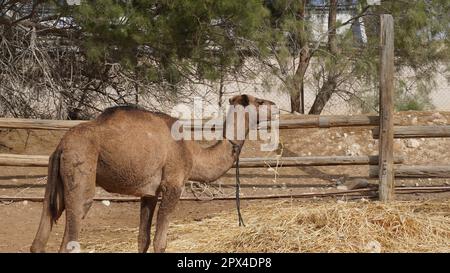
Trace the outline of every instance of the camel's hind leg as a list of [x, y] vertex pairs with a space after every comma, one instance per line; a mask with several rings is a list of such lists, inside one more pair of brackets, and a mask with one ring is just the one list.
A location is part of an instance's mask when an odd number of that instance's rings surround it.
[[154, 212], [157, 203], [158, 197], [158, 193], [154, 196], [146, 196], [141, 198], [140, 222], [140, 226], [139, 230], [138, 241], [139, 252], [144, 254], [148, 250], [150, 243], [151, 225]]
[[156, 230], [154, 242], [154, 250], [157, 254], [165, 251], [167, 244], [167, 235], [169, 223], [169, 216], [175, 208], [178, 202], [182, 192], [182, 188], [184, 181], [180, 183], [173, 184], [167, 183], [162, 186], [162, 198], [161, 203], [158, 210]]
[[79, 246], [78, 240], [81, 227], [81, 221], [86, 215], [93, 202], [95, 191], [95, 186], [97, 159], [95, 151], [87, 151], [84, 149], [79, 149], [76, 151], [72, 150], [62, 154], [61, 163], [61, 175], [64, 186], [64, 199], [66, 211], [66, 225], [63, 240], [60, 248], [60, 252], [75, 252], [80, 250], [75, 248]]

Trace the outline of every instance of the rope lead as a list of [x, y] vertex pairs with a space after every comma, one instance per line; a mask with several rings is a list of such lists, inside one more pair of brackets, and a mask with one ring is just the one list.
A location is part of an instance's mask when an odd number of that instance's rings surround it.
[[233, 144], [233, 147], [237, 156], [236, 163], [236, 206], [238, 215], [239, 225], [240, 226], [245, 226], [240, 209], [240, 183], [239, 164], [239, 160], [241, 149], [242, 148], [241, 145]]

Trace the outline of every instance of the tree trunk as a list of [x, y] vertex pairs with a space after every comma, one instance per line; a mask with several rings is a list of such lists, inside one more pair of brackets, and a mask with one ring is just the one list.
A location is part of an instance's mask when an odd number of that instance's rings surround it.
[[319, 92], [316, 97], [314, 102], [309, 112], [309, 114], [314, 115], [320, 115], [323, 110], [326, 104], [329, 100], [334, 92], [336, 88], [336, 83], [335, 79], [328, 78], [327, 80], [322, 86]]
[[332, 59], [332, 64], [327, 72], [327, 77], [325, 81], [320, 89], [310, 110], [309, 114], [317, 115], [321, 113], [329, 100], [335, 91], [337, 86], [337, 78], [336, 59], [338, 52], [336, 37], [336, 30], [337, 0], [330, 0], [330, 7], [328, 21], [328, 42], [327, 47]]
[[337, 49], [336, 33], [336, 29], [337, 23], [336, 25], [337, 7], [337, 0], [330, 0], [330, 7], [328, 21], [328, 49], [330, 53], [334, 56], [335, 56], [338, 50]]
[[[306, 32], [305, 25], [304, 23], [302, 27], [299, 31], [300, 38], [299, 39], [299, 45], [300, 50], [299, 57], [299, 63], [297, 69], [296, 69], [291, 92], [291, 112], [298, 112], [304, 115], [304, 79], [306, 72], [310, 59], [310, 53], [309, 48], [308, 41], [305, 34]], [[298, 16], [301, 20], [305, 21], [306, 8], [306, 0], [303, 0], [298, 11]]]

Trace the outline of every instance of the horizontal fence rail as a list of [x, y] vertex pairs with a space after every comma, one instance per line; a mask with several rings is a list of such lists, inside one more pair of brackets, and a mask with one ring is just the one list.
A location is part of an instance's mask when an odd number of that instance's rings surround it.
[[[346, 127], [361, 126], [377, 126], [379, 121], [379, 116], [363, 115], [341, 116], [304, 115], [306, 116], [290, 116], [293, 118], [285, 119], [281, 119], [279, 123], [279, 129], [314, 128]], [[88, 121], [57, 120], [31, 119], [0, 118], [0, 129], [25, 129], [48, 130], [68, 130], [72, 127]], [[186, 126], [192, 130], [200, 130], [208, 120], [181, 120]], [[270, 127], [270, 123], [261, 123], [261, 126], [265, 126]], [[222, 129], [222, 124], [214, 127], [216, 129]]]
[[[354, 115], [356, 116], [304, 116], [293, 119], [283, 119], [279, 121], [279, 129], [319, 128], [341, 127], [370, 126], [378, 126], [379, 116]], [[0, 118], [0, 129], [22, 129], [45, 130], [67, 130], [79, 124], [87, 122], [88, 121], [56, 120], [23, 119], [7, 118]], [[450, 125], [420, 125], [416, 126], [394, 126], [394, 138], [433, 138], [450, 137]], [[201, 121], [200, 126], [193, 121], [182, 120], [186, 127], [192, 130], [201, 130], [207, 121]], [[372, 129], [373, 139], [379, 139], [379, 128]], [[261, 126], [266, 126], [270, 128], [270, 123], [262, 123]], [[215, 129], [222, 129], [223, 125], [214, 126]]]
[[79, 124], [86, 122], [87, 121], [56, 120], [34, 119], [27, 119], [5, 118], [0, 118], [0, 128], [7, 129], [26, 129], [49, 130], [67, 130]]
[[[351, 116], [337, 115], [330, 116], [322, 115], [306, 115], [293, 119], [284, 119], [280, 120], [279, 128], [282, 129], [314, 128], [348, 127], [363, 126], [379, 126], [379, 116], [369, 115], [355, 115]], [[264, 125], [264, 123], [261, 124]]]
[[[311, 166], [325, 166], [348, 165], [378, 165], [378, 156], [307, 156], [303, 157], [291, 157], [269, 158], [258, 157], [252, 158], [240, 158], [240, 168], [248, 168], [271, 167], [277, 166], [288, 167]], [[396, 164], [400, 164], [404, 162], [404, 157], [398, 157], [394, 159]]]
[[[370, 165], [369, 177], [374, 178], [378, 177], [378, 156], [309, 156], [305, 157], [282, 157], [278, 158], [274, 157], [270, 158], [259, 157], [255, 158], [240, 158], [240, 167], [243, 168], [285, 167], [329, 166], [350, 165]], [[405, 159], [402, 157], [394, 157], [394, 163], [396, 164], [394, 169], [395, 177], [400, 178], [450, 178], [450, 165], [402, 165]], [[35, 167], [48, 167], [49, 156], [41, 155], [0, 154], [0, 166]]]
[[0, 154], [0, 166], [7, 166], [28, 167], [47, 167], [49, 162], [49, 156], [43, 155], [30, 155], [8, 154]]
[[[369, 177], [374, 178], [378, 177], [378, 156], [316, 156], [302, 157], [258, 158], [240, 158], [240, 168], [249, 168], [280, 167], [325, 166], [352, 165], [370, 165]], [[395, 157], [394, 160], [395, 165], [394, 170], [395, 177], [400, 178], [450, 178], [450, 165], [401, 165], [405, 162], [403, 157]], [[0, 154], [0, 166], [35, 167], [48, 167], [49, 156], [39, 155]]]
[[[420, 125], [418, 126], [398, 126], [394, 127], [394, 138], [439, 138], [450, 137], [450, 125]], [[380, 129], [376, 128], [372, 130], [372, 134], [374, 139], [379, 139], [379, 130]]]
[[[450, 178], [450, 165], [394, 165], [394, 174], [396, 178]], [[378, 177], [378, 166], [372, 166], [369, 172], [369, 177], [374, 178]]]
[[[341, 190], [325, 192], [297, 193], [299, 194], [280, 194], [258, 195], [253, 195], [241, 196], [240, 199], [247, 200], [279, 199], [305, 198], [324, 197], [334, 197], [344, 196], [349, 199], [354, 198], [376, 198], [377, 188], [364, 188], [366, 189], [345, 190]], [[426, 187], [396, 187], [395, 189], [396, 193], [400, 194], [423, 193], [437, 193], [450, 191], [450, 186], [428, 186]], [[0, 195], [0, 201], [8, 202], [21, 201], [29, 201], [42, 202], [44, 198], [43, 196], [4, 196]], [[116, 202], [139, 202], [141, 199], [137, 197], [114, 197], [94, 197], [93, 201], [102, 201], [106, 200]], [[235, 200], [235, 197], [214, 197], [206, 199], [203, 199], [195, 197], [181, 197], [180, 201], [206, 201]]]
[[[282, 167], [318, 166], [354, 165], [377, 165], [378, 160], [378, 156], [309, 156], [305, 157], [275, 157], [267, 158], [263, 157], [249, 158], [240, 158], [240, 168], [250, 168], [273, 167], [277, 166]], [[0, 166], [36, 167], [48, 167], [49, 156], [43, 155], [29, 155], [7, 154], [0, 154]], [[400, 164], [404, 162], [404, 157], [398, 157], [394, 159], [396, 164]]]

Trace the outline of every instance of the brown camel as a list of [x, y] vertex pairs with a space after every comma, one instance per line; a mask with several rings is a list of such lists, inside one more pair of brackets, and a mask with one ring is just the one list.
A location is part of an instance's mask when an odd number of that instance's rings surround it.
[[[168, 226], [168, 218], [178, 202], [184, 185], [187, 180], [203, 182], [214, 181], [230, 169], [237, 158], [235, 147], [243, 144], [243, 140], [224, 139], [205, 149], [193, 140], [175, 140], [171, 135], [171, 125], [178, 120], [165, 114], [146, 111], [134, 107], [120, 106], [107, 109], [95, 120], [76, 126], [67, 132], [50, 158], [48, 172], [48, 178], [40, 223], [36, 236], [31, 247], [31, 252], [44, 252], [53, 223], [66, 211], [66, 226], [60, 252], [69, 252], [69, 243], [78, 241], [82, 220], [86, 215], [93, 202], [96, 184], [109, 192], [131, 195], [141, 197], [140, 225], [138, 239], [139, 252], [146, 252], [150, 244], [150, 232], [152, 219], [159, 193], [162, 197], [158, 212], [154, 242], [154, 252], [165, 252]], [[230, 104], [246, 106], [274, 105], [274, 103], [247, 95], [239, 95], [230, 99]], [[248, 114], [245, 114], [245, 128], [247, 134], [249, 129]]]

